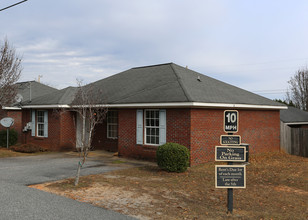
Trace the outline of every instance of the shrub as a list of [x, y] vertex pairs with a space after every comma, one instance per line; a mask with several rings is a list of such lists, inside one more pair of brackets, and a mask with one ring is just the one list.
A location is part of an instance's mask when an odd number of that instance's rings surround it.
[[[18, 139], [18, 135], [17, 131], [13, 129], [9, 129], [9, 146], [15, 145], [16, 144]], [[3, 130], [1, 130], [0, 133], [0, 146], [5, 147], [7, 146], [7, 129]]]
[[29, 144], [21, 144], [23, 145], [18, 145], [10, 147], [10, 149], [17, 152], [26, 153], [30, 153], [43, 152], [47, 151], [47, 150], [37, 145]]
[[159, 146], [156, 153], [158, 166], [162, 169], [171, 172], [182, 172], [186, 171], [188, 166], [189, 166], [189, 162], [190, 154], [188, 149], [184, 146], [174, 143], [166, 143], [166, 144]]

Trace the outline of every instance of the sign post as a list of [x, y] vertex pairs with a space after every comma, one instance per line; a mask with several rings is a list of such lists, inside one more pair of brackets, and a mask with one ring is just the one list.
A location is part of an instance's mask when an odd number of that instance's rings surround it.
[[227, 165], [215, 165], [215, 188], [227, 188], [227, 203], [228, 213], [233, 213], [233, 188], [246, 188], [246, 165], [233, 165], [234, 162], [246, 162], [247, 160], [246, 156], [247, 154], [245, 146], [241, 145], [241, 135], [233, 135], [238, 132], [239, 122], [239, 115], [238, 111], [234, 110], [224, 110], [224, 120], [223, 129], [228, 135], [220, 135], [220, 144], [225, 146], [215, 146], [215, 161], [223, 161], [227, 162]]

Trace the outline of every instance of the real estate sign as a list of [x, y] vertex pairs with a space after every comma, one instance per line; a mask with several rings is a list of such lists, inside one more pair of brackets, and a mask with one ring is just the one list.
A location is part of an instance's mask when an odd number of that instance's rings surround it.
[[216, 165], [215, 168], [215, 187], [218, 188], [246, 188], [246, 166], [244, 165]]

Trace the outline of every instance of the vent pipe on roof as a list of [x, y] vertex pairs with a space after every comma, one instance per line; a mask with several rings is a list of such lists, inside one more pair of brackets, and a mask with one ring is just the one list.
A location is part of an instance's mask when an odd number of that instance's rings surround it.
[[31, 80], [29, 83], [29, 99], [30, 103], [32, 101], [32, 97], [31, 84]]
[[197, 78], [197, 79], [200, 83], [201, 81], [201, 79], [199, 75]]
[[42, 75], [38, 75], [38, 80], [36, 81], [40, 83], [40, 79], [44, 76]]

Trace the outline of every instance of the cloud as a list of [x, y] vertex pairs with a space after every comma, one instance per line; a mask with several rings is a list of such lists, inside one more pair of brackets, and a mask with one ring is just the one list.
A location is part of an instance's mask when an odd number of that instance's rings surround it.
[[249, 90], [256, 90], [278, 88], [284, 88], [291, 75], [301, 66], [307, 64], [308, 60], [307, 54], [308, 46], [306, 42], [308, 37], [308, 31], [305, 27], [308, 21], [306, 13], [308, 6], [306, 1], [298, 1], [290, 3], [286, 1], [234, 1], [194, 0], [190, 1], [178, 0], [134, 0], [128, 1], [116, 0], [112, 1], [100, 0], [87, 1], [75, 0], [60, 1], [46, 0], [32, 0], [0, 13], [0, 36], [7, 36], [9, 40], [24, 57], [24, 68], [22, 80], [33, 80], [39, 75], [43, 75], [42, 81], [60, 88], [75, 85], [76, 78], [82, 78], [89, 83], [133, 67], [170, 62], [174, 62], [218, 79]]

